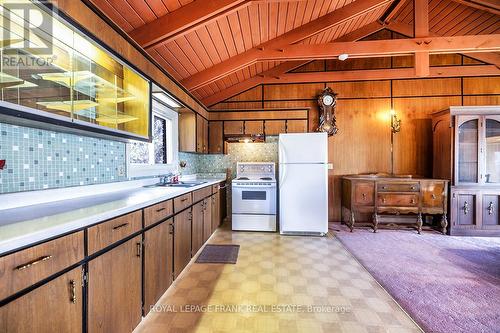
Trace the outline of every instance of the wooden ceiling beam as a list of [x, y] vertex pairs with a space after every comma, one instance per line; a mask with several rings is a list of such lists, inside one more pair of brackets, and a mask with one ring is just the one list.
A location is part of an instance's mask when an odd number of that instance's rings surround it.
[[[466, 53], [461, 53], [466, 56], [480, 61], [485, 63], [494, 65], [500, 68], [500, 54], [496, 53]], [[413, 28], [411, 25], [400, 22], [393, 21], [388, 24], [387, 27], [390, 30], [405, 36], [409, 37], [413, 37]], [[430, 30], [429, 35], [432, 36], [440, 36]]]
[[[262, 83], [262, 78], [267, 77], [278, 77], [292, 70], [311, 62], [309, 61], [287, 61], [247, 80], [240, 82], [202, 100], [202, 103], [208, 107], [222, 101], [230, 98], [240, 93], [250, 89]], [[364, 38], [385, 28], [385, 26], [376, 21], [365, 25], [347, 34], [342, 36], [335, 40], [340, 42], [355, 41]]]
[[393, 3], [384, 14], [380, 19], [380, 23], [387, 24], [391, 22], [395, 16], [405, 5], [408, 0], [397, 0], [393, 2]]
[[352, 58], [378, 57], [389, 56], [407, 55], [419, 52], [428, 52], [432, 54], [462, 53], [467, 52], [471, 53], [476, 52], [495, 52], [500, 51], [500, 34], [493, 34], [491, 35], [481, 35], [438, 37], [412, 38], [404, 39], [380, 40], [348, 42], [335, 42], [320, 44], [312, 44], [308, 45], [298, 44], [290, 45], [281, 49], [269, 49], [261, 51], [256, 60], [261, 61], [307, 60], [326, 59], [336, 58], [341, 54], [347, 54]]
[[[414, 36], [418, 38], [427, 37], [429, 36], [429, 13], [428, 0], [414, 0]], [[419, 52], [415, 53], [415, 72], [417, 76], [421, 77], [425, 77], [430, 74], [429, 65], [430, 65], [429, 52], [427, 51], [425, 52]]]
[[270, 49], [281, 48], [300, 41], [319, 33], [331, 27], [345, 22], [351, 19], [364, 14], [382, 6], [385, 6], [393, 0], [364, 0], [362, 1], [355, 1], [306, 24], [292, 30], [258, 46], [241, 53], [211, 67], [197, 73], [181, 81], [181, 82], [188, 90], [194, 90], [229, 74], [233, 73], [258, 61], [260, 55]]
[[[277, 77], [265, 77], [262, 81], [263, 84], [289, 83], [308, 83], [321, 82], [344, 81], [365, 81], [378, 80], [401, 79], [413, 79], [417, 77], [413, 68], [401, 68], [397, 69], [356, 70], [342, 71], [318, 72], [296, 73], [287, 73]], [[493, 76], [500, 75], [500, 69], [492, 65], [471, 65], [467, 66], [453, 66], [431, 67], [429, 76], [430, 78], [447, 77]]]
[[193, 30], [202, 25], [214, 20], [222, 15], [226, 15], [250, 4], [250, 0], [196, 0], [188, 4], [159, 18], [131, 31], [130, 36], [144, 48], [152, 48], [172, 40]]
[[498, 1], [492, 2], [494, 1], [480, 0], [451, 0], [453, 1], [460, 4], [485, 11], [496, 15], [500, 15], [500, 6]]

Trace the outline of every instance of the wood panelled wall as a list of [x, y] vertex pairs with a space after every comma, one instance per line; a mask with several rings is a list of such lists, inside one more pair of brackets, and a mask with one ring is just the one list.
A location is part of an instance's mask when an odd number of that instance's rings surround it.
[[[329, 217], [331, 221], [340, 221], [340, 205], [341, 183], [340, 179], [342, 175], [372, 172], [390, 172], [390, 119], [389, 112], [392, 107], [402, 120], [402, 131], [395, 136], [395, 173], [432, 176], [432, 138], [430, 114], [453, 105], [485, 105], [500, 104], [500, 77], [470, 77], [463, 78], [414, 79], [354, 82], [326, 82], [299, 84], [276, 84], [259, 86], [214, 106], [215, 113], [227, 109], [240, 109], [300, 107], [310, 107], [309, 118], [309, 130], [313, 131], [317, 125], [319, 113], [315, 97], [328, 85], [339, 94], [336, 113], [340, 132], [329, 139], [329, 160], [333, 165], [329, 178]], [[474, 63], [474, 61], [458, 55], [433, 57], [433, 64], [465, 63]], [[379, 67], [387, 62], [392, 66], [410, 65], [413, 59], [400, 57], [396, 60], [375, 60], [378, 64], [364, 60], [368, 68]], [[331, 67], [331, 62], [312, 62], [306, 70]], [[361, 67], [357, 60], [342, 66]]]

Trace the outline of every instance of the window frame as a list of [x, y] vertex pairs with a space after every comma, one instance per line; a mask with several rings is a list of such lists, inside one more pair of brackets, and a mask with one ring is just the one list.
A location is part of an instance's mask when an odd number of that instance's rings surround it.
[[167, 157], [167, 164], [154, 164], [154, 147], [153, 143], [150, 143], [150, 158], [153, 162], [153, 164], [147, 164], [131, 163], [129, 158], [130, 154], [130, 144], [126, 144], [127, 174], [128, 178], [132, 178], [163, 175], [172, 172], [177, 172], [178, 168], [178, 113], [166, 105], [160, 102], [153, 97], [152, 100], [152, 113], [150, 127], [154, 126], [154, 116], [156, 116], [167, 120], [166, 125], [167, 145], [166, 149]]

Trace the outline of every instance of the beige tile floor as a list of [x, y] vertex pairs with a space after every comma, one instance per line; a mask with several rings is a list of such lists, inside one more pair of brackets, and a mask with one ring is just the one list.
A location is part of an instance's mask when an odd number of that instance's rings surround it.
[[[369, 333], [382, 332], [422, 332], [419, 328], [361, 265], [344, 248], [332, 234], [325, 238], [313, 237], [282, 236], [274, 233], [233, 232], [226, 229], [220, 229], [210, 238], [209, 243], [240, 244], [240, 250], [237, 264], [190, 264], [159, 301], [154, 311], [150, 312], [134, 332], [284, 332], [288, 333], [297, 332], [344, 332], [348, 333], [363, 332]], [[311, 311], [311, 305], [318, 306]]]

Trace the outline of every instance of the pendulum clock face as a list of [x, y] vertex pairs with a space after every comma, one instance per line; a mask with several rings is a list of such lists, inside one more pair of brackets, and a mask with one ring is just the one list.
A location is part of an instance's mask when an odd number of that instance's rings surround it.
[[336, 124], [335, 109], [337, 100], [336, 95], [328, 86], [318, 98], [318, 102], [320, 110], [320, 123], [317, 129], [318, 132], [327, 132], [329, 137], [339, 132]]

